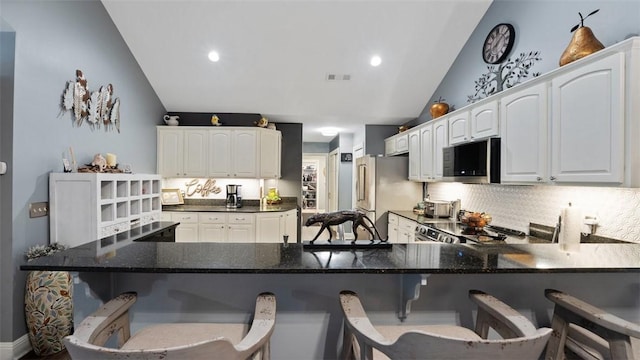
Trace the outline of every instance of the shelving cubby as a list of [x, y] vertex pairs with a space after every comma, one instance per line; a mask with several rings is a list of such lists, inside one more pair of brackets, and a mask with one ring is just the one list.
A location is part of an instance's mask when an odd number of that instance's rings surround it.
[[51, 173], [49, 178], [50, 208], [50, 229], [51, 243], [56, 242], [69, 246], [75, 246], [129, 230], [134, 227], [143, 225], [160, 220], [161, 210], [161, 193], [160, 176], [153, 174], [116, 174], [94, 173]]

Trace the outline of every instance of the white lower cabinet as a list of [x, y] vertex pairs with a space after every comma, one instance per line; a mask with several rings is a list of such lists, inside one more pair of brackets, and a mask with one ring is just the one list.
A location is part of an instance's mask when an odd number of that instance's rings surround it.
[[297, 242], [298, 219], [297, 210], [293, 209], [288, 211], [255, 213], [231, 212], [162, 212], [162, 219], [181, 223], [176, 229], [176, 242], [237, 242], [241, 243], [248, 242], [283, 242], [283, 235], [289, 235], [289, 242]]
[[297, 210], [290, 210], [285, 212], [269, 213], [260, 213], [256, 214], [256, 242], [264, 243], [267, 242], [283, 242], [283, 237], [288, 234], [288, 242], [297, 242]]
[[181, 223], [176, 227], [175, 236], [175, 242], [199, 242], [198, 213], [196, 212], [172, 212], [171, 215], [171, 221]]
[[399, 216], [395, 214], [389, 212], [388, 217], [388, 237], [387, 241], [390, 243], [398, 243], [398, 232]]
[[415, 243], [415, 233], [417, 225], [417, 222], [407, 219], [403, 217], [399, 217], [398, 228], [398, 243]]
[[204, 213], [198, 213], [198, 233], [199, 241], [204, 242], [227, 242], [227, 214], [214, 212], [208, 212]]
[[255, 215], [251, 213], [231, 213], [227, 215], [227, 242], [247, 242], [251, 243], [255, 242]]

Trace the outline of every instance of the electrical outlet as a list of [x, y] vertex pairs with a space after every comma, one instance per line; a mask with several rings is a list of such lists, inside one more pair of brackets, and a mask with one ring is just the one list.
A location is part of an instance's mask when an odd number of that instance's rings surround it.
[[34, 218], [38, 217], [47, 216], [48, 214], [48, 202], [38, 202], [36, 203], [31, 203], [29, 209], [30, 218]]

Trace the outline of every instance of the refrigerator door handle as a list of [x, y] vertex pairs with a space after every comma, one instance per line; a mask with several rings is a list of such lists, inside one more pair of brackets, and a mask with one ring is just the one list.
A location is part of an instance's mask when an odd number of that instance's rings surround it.
[[362, 164], [358, 164], [358, 175], [356, 183], [357, 197], [357, 201], [361, 201], [366, 200], [366, 180], [367, 182], [366, 173], [366, 165]]

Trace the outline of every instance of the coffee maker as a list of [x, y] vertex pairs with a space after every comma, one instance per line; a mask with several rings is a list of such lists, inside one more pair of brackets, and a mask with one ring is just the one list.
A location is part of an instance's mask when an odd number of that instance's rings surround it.
[[226, 208], [238, 208], [242, 207], [242, 201], [241, 197], [240, 190], [241, 185], [231, 184], [226, 185]]

